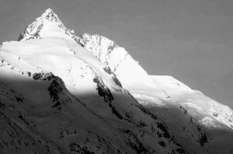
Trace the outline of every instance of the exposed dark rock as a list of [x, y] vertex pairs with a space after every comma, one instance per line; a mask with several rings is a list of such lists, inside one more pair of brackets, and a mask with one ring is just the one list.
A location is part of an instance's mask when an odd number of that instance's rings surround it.
[[117, 86], [122, 87], [122, 85], [120, 81], [119, 81], [117, 77], [114, 73], [109, 66], [105, 66], [107, 67], [104, 67], [104, 71], [110, 75], [112, 75], [112, 78], [116, 85], [119, 85]]
[[184, 149], [180, 148], [179, 148], [175, 150], [177, 151], [175, 152], [178, 152], [180, 154], [185, 154], [186, 153]]
[[19, 102], [23, 102], [23, 98], [16, 96], [15, 97], [16, 101]]
[[159, 141], [158, 144], [163, 147], [166, 147], [166, 143], [163, 141]]
[[133, 134], [135, 133], [130, 130], [123, 130], [123, 131], [128, 137], [127, 143], [135, 152], [136, 150], [136, 153], [140, 154], [144, 154], [149, 153], [147, 154], [151, 153], [146, 149], [148, 148], [145, 148], [143, 144], [137, 136], [138, 135]]
[[112, 104], [113, 103], [109, 103], [109, 107], [111, 108], [113, 114], [117, 116], [118, 118], [122, 120], [123, 119], [124, 119], [122, 115], [118, 112]]
[[112, 78], [116, 85], [119, 85], [117, 86], [122, 87], [122, 84], [121, 83], [115, 75], [112, 77]]
[[103, 68], [105, 72], [109, 74], [110, 75], [114, 73], [112, 72], [110, 67], [108, 66], [107, 66]]
[[102, 80], [101, 80], [97, 77], [92, 80], [97, 84], [97, 90], [99, 95], [103, 97], [104, 97], [104, 101], [107, 102], [109, 102], [113, 100], [114, 99], [112, 94], [109, 88], [105, 86]]
[[18, 118], [24, 122], [25, 124], [29, 126], [30, 124], [21, 113], [19, 116], [18, 114]]
[[6, 105], [0, 101], [0, 110], [2, 108], [3, 110], [6, 106]]
[[206, 134], [205, 133], [201, 133], [199, 140], [198, 140], [201, 146], [204, 146], [207, 142], [208, 144], [208, 139]]
[[22, 40], [24, 37], [25, 36], [21, 33], [20, 33], [17, 40], [18, 41]]
[[59, 80], [53, 80], [48, 88], [49, 93], [51, 98], [52, 98], [53, 101], [58, 101], [59, 97], [59, 92], [60, 94], [63, 90], [63, 88], [58, 81]]
[[56, 77], [50, 72], [51, 73], [33, 73], [33, 75], [32, 76], [34, 80], [46, 80], [50, 81], [52, 79]]
[[96, 154], [94, 152], [87, 150], [89, 149], [85, 146], [80, 146], [79, 144], [75, 143], [71, 143], [69, 146], [69, 148], [70, 152], [80, 154]]
[[161, 131], [162, 129], [163, 135], [165, 138], [170, 138], [171, 137], [167, 129], [164, 125], [165, 124], [163, 124], [159, 122], [158, 121], [157, 126]]

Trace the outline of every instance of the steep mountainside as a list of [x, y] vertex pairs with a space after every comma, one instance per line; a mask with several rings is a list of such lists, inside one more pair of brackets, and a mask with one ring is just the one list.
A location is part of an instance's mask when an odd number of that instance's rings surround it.
[[181, 82], [170, 76], [161, 76], [149, 75], [129, 54], [126, 50], [107, 38], [99, 35], [82, 34], [76, 35], [74, 31], [66, 28], [59, 18], [51, 9], [47, 10], [21, 33], [17, 41], [4, 42], [0, 49], [0, 149], [0, 153], [13, 154], [38, 153], [42, 154], [67, 153], [80, 153], [87, 154], [101, 153], [112, 154], [116, 153], [167, 154], [180, 154], [184, 153], [197, 154], [206, 153], [215, 154], [233, 154], [233, 112], [230, 108], [215, 101], [198, 91], [192, 89]]

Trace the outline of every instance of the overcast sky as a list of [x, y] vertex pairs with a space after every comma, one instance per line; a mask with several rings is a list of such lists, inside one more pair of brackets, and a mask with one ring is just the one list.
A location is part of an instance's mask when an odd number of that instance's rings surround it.
[[127, 49], [134, 58], [138, 60], [143, 67], [151, 74], [164, 75], [172, 75], [193, 88], [198, 89], [202, 91], [209, 96], [225, 104], [230, 105], [233, 109], [233, 43], [233, 0], [0, 0], [0, 41], [15, 40], [20, 32], [46, 9], [50, 7], [56, 12], [67, 27], [71, 28], [79, 32], [99, 33], [108, 37]]

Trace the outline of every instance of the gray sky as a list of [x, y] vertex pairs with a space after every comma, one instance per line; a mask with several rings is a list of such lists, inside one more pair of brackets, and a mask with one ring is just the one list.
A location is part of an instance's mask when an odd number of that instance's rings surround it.
[[108, 37], [127, 49], [134, 58], [138, 60], [147, 71], [152, 74], [157, 74], [172, 75], [193, 88], [198, 89], [202, 91], [209, 96], [225, 104], [230, 105], [233, 109], [233, 43], [233, 0], [0, 0], [0, 41], [15, 40], [20, 32], [24, 30], [25, 26], [30, 23], [46, 9], [50, 7], [56, 12], [67, 27], [72, 28], [79, 32], [99, 33]]

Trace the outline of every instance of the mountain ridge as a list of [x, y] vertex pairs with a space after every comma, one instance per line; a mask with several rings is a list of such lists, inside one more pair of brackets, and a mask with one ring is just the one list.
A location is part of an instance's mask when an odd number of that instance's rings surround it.
[[106, 37], [96, 34], [88, 34], [76, 35], [74, 31], [67, 28], [52, 9], [48, 9], [31, 24], [26, 29], [20, 36], [18, 41], [3, 42], [0, 51], [0, 88], [0, 122], [2, 123], [0, 141], [0, 153], [31, 153], [35, 152], [42, 153], [162, 153], [178, 154], [187, 153], [212, 153], [224, 153], [229, 154], [233, 151], [232, 147], [233, 131], [233, 113], [230, 108], [215, 101], [198, 91], [194, 90], [171, 76], [149, 75], [131, 55], [125, 49]]

